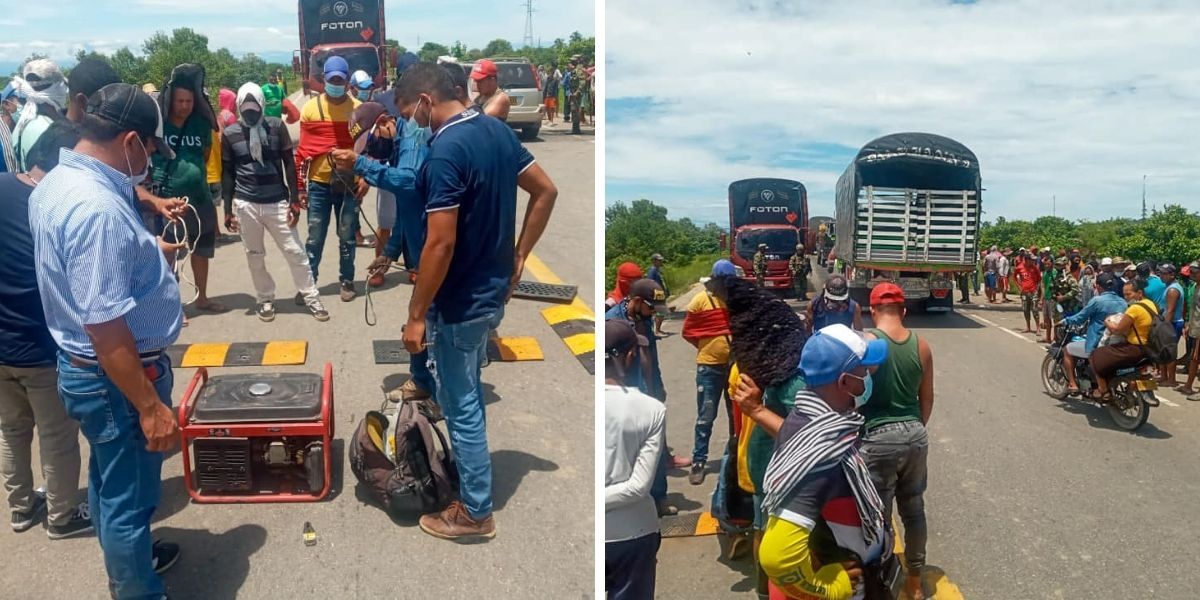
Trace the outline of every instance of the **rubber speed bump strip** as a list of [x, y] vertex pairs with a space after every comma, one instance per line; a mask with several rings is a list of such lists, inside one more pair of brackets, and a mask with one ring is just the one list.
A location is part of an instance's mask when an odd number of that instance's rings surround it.
[[541, 313], [557, 335], [562, 339], [572, 353], [581, 363], [589, 374], [595, 375], [595, 319], [590, 311], [575, 304], [570, 305], [556, 306], [543, 309]]
[[719, 530], [719, 524], [708, 511], [701, 513], [677, 514], [660, 518], [660, 525], [661, 537], [665, 538], [674, 537], [689, 537], [715, 535]]
[[548, 283], [520, 280], [513, 291], [513, 297], [564, 303], [571, 303], [576, 298], [578, 287], [572, 285]]
[[[489, 339], [487, 351], [489, 361], [502, 362], [539, 361], [544, 359], [542, 350], [536, 339], [532, 337], [501, 337]], [[404, 347], [402, 340], [373, 340], [373, 350], [376, 364], [411, 364], [411, 356]]]
[[174, 364], [182, 368], [298, 365], [305, 364], [307, 356], [307, 342], [301, 340], [289, 341], [223, 343], [200, 343], [188, 345], [175, 345], [168, 348], [166, 352]]

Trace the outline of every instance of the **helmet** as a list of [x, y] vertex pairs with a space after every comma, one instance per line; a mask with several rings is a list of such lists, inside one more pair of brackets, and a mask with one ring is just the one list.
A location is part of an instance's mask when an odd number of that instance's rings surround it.
[[357, 70], [352, 74], [349, 82], [351, 86], [360, 89], [368, 89], [373, 86], [373, 81], [369, 74], [362, 70]]

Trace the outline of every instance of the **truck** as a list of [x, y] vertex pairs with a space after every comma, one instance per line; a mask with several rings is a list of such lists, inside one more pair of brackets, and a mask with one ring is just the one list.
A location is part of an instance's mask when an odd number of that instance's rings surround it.
[[351, 73], [360, 69], [371, 75], [378, 89], [386, 88], [388, 64], [396, 64], [399, 49], [385, 45], [384, 0], [298, 0], [300, 49], [293, 52], [293, 69], [300, 77], [306, 95], [324, 92], [323, 70], [325, 62], [331, 56], [340, 56], [347, 61]]
[[936, 134], [909, 132], [886, 135], [864, 145], [838, 180], [836, 188], [836, 255], [843, 263], [852, 298], [866, 307], [872, 287], [890, 280], [902, 287], [909, 307], [930, 312], [952, 312], [954, 275], [975, 270], [978, 253], [982, 185], [979, 164], [973, 152], [957, 141]]
[[728, 200], [730, 216], [728, 244], [731, 261], [743, 278], [754, 282], [753, 259], [759, 244], [767, 244], [767, 263], [763, 286], [786, 294], [792, 290], [792, 276], [788, 269], [788, 261], [796, 251], [796, 247], [805, 243], [808, 226], [807, 191], [800, 181], [772, 178], [753, 178], [736, 181], [728, 186]]

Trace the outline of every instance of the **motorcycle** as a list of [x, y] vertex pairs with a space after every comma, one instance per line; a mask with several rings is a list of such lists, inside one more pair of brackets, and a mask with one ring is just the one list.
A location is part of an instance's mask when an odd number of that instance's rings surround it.
[[1147, 421], [1150, 408], [1160, 405], [1154, 391], [1158, 385], [1149, 371], [1150, 363], [1147, 359], [1132, 367], [1120, 369], [1109, 381], [1110, 399], [1096, 400], [1091, 398], [1091, 391], [1097, 385], [1087, 358], [1074, 357], [1075, 365], [1075, 377], [1079, 392], [1069, 392], [1063, 359], [1068, 342], [1084, 339], [1086, 325], [1074, 326], [1063, 324], [1063, 333], [1047, 349], [1041, 371], [1042, 383], [1047, 394], [1058, 400], [1070, 398], [1104, 407], [1117, 427], [1127, 431], [1137, 430]]

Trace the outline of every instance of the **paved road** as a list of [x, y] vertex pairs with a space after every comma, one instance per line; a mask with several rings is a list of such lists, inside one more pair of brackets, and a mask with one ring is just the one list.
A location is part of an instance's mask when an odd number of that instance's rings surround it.
[[[1200, 580], [1190, 558], [1200, 524], [1194, 500], [1200, 492], [1200, 463], [1194, 459], [1200, 436], [1200, 406], [1174, 392], [1160, 391], [1165, 404], [1152, 410], [1147, 426], [1133, 434], [1114, 429], [1104, 410], [1078, 403], [1060, 403], [1043, 394], [1038, 373], [1045, 347], [1014, 331], [1024, 328], [1019, 311], [976, 305], [954, 314], [912, 317], [909, 324], [932, 344], [936, 367], [936, 403], [931, 423], [930, 486], [926, 499], [930, 536], [927, 555], [942, 599], [962, 597], [977, 600], [1149, 597], [1167, 599], [1193, 599]], [[659, 554], [659, 598], [721, 598], [754, 597], [748, 562], [721, 563], [717, 537], [665, 539]], [[660, 342], [669, 397], [668, 442], [682, 454], [690, 454], [694, 413], [694, 351], [676, 334]], [[714, 479], [711, 475], [701, 487], [690, 487], [682, 470], [670, 477], [670, 498], [684, 511], [707, 510]], [[713, 447], [720, 449], [727, 423], [723, 415], [718, 422]], [[681, 323], [673, 320], [664, 329], [677, 334]]]
[[[497, 537], [486, 545], [462, 546], [428, 537], [413, 524], [396, 524], [361, 494], [341, 452], [334, 499], [319, 504], [201, 505], [188, 503], [178, 453], [163, 467], [164, 499], [156, 518], [156, 537], [181, 543], [184, 557], [165, 577], [172, 598], [587, 598], [593, 596], [594, 520], [593, 380], [538, 313], [544, 304], [514, 299], [499, 334], [536, 337], [545, 354], [545, 362], [493, 363], [484, 372], [494, 473]], [[217, 248], [210, 293], [233, 310], [223, 315], [193, 315], [180, 343], [303, 339], [309, 342], [308, 364], [291, 370], [318, 372], [325, 361], [334, 363], [338, 437], [348, 437], [365, 412], [380, 405], [380, 384], [397, 385], [407, 377], [406, 365], [373, 365], [371, 339], [398, 339], [411, 288], [392, 274], [384, 290], [373, 293], [380, 323], [369, 329], [363, 322], [363, 299], [340, 303], [336, 287], [336, 234], [330, 233], [319, 284], [333, 319], [320, 324], [289, 301], [294, 292], [277, 250], [268, 243], [268, 265], [280, 286], [279, 314], [272, 324], [254, 318], [252, 288], [240, 241]], [[565, 136], [562, 127], [542, 130], [542, 139], [528, 146], [561, 189], [551, 226], [535, 252], [563, 281], [580, 286], [579, 297], [593, 304], [594, 136]], [[0, 536], [2, 598], [105, 598], [105, 575], [95, 537], [49, 542], [39, 528], [19, 535], [5, 529]], [[307, 548], [300, 538], [306, 520], [315, 526], [319, 542]], [[194, 370], [175, 369], [177, 402]], [[360, 248], [355, 265], [363, 272], [374, 252]], [[375, 222], [373, 194], [364, 205]], [[261, 369], [218, 369], [222, 372], [250, 372]]]

